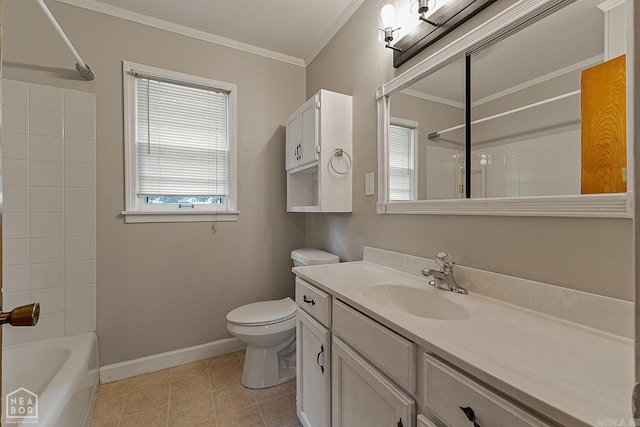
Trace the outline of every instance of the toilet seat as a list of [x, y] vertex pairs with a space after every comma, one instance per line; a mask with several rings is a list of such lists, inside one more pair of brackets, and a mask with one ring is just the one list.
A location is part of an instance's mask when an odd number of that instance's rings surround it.
[[296, 304], [291, 298], [287, 297], [283, 299], [271, 301], [264, 301], [248, 304], [237, 308], [229, 312], [226, 317], [228, 322], [236, 325], [249, 326], [259, 326], [268, 325], [285, 321], [295, 317], [296, 309]]

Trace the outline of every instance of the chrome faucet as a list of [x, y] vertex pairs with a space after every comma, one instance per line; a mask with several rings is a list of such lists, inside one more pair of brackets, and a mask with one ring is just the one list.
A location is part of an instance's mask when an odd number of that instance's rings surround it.
[[424, 268], [420, 271], [422, 275], [431, 277], [432, 279], [428, 281], [429, 285], [439, 289], [447, 290], [461, 294], [468, 294], [468, 291], [464, 288], [458, 285], [454, 276], [454, 262], [450, 254], [443, 252], [439, 252], [436, 256], [435, 260], [439, 270]]

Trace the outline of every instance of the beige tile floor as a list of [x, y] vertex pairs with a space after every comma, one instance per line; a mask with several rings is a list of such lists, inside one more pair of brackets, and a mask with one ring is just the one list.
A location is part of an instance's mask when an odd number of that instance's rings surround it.
[[93, 412], [91, 427], [153, 427], [157, 426], [170, 427], [194, 426], [209, 427], [285, 427], [302, 426], [296, 417], [295, 400], [295, 381], [270, 388], [257, 390], [245, 388], [240, 381], [244, 352], [237, 352], [161, 371], [106, 384], [100, 385]]

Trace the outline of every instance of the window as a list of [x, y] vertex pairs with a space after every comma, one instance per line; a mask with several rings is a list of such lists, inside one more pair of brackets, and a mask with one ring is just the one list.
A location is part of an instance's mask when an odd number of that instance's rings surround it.
[[388, 146], [389, 154], [389, 200], [394, 201], [405, 201], [417, 199], [417, 174], [416, 135], [418, 124], [416, 122], [400, 119], [392, 118], [390, 123], [389, 130]]
[[237, 221], [236, 199], [236, 85], [164, 70], [142, 65], [123, 62], [125, 109], [126, 209], [123, 213], [127, 222]]

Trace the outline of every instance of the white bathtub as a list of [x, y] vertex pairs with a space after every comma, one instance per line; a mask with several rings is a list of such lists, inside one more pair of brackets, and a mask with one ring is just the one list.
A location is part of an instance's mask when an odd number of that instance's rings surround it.
[[[89, 417], [97, 388], [98, 380], [98, 357], [97, 338], [95, 334], [85, 334], [69, 337], [59, 338], [6, 347], [3, 349], [2, 362], [2, 386], [3, 426], [76, 427], [88, 426], [90, 421]], [[38, 416], [36, 425], [33, 420], [7, 419], [7, 403], [6, 395], [22, 387], [38, 395]]]

